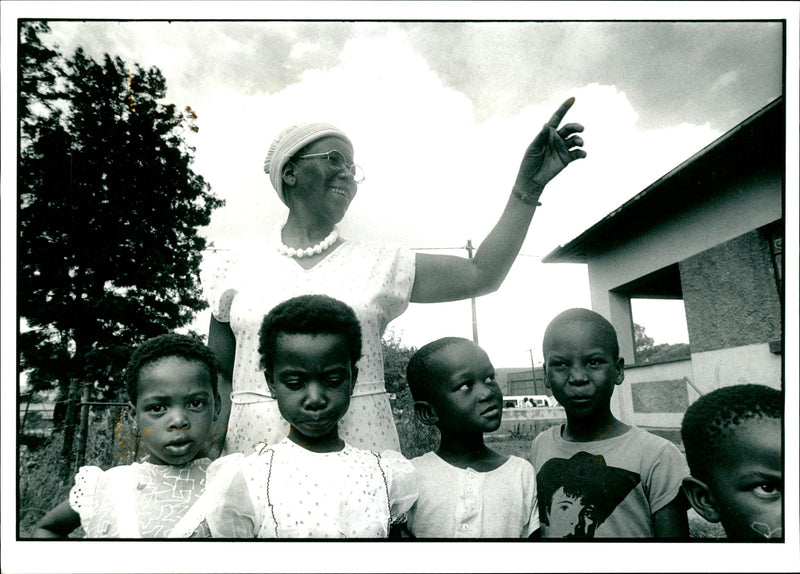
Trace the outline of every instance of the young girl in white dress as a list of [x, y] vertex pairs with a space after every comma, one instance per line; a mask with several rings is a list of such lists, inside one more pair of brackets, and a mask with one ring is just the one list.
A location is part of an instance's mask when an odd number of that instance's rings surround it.
[[268, 386], [290, 428], [287, 438], [273, 445], [260, 444], [251, 455], [233, 454], [214, 461], [208, 472], [208, 494], [214, 503], [206, 515], [212, 536], [227, 538], [384, 538], [399, 531], [398, 527], [417, 497], [413, 466], [397, 452], [387, 450], [381, 454], [356, 448], [344, 442], [338, 434], [338, 422], [347, 411], [358, 373], [356, 364], [361, 354], [361, 329], [353, 310], [341, 301], [322, 295], [306, 295], [291, 299], [275, 307], [264, 319], [259, 336], [259, 354]]
[[125, 379], [134, 425], [141, 434], [141, 441], [148, 454], [143, 461], [103, 471], [97, 466], [81, 466], [68, 499], [43, 517], [32, 536], [39, 538], [64, 538], [81, 525], [88, 538], [181, 538], [191, 536], [202, 523], [206, 472], [211, 461], [203, 456], [203, 449], [211, 436], [211, 428], [219, 413], [220, 401], [217, 389], [217, 365], [212, 351], [198, 340], [182, 335], [171, 334], [155, 337], [145, 342], [134, 352], [126, 368]]

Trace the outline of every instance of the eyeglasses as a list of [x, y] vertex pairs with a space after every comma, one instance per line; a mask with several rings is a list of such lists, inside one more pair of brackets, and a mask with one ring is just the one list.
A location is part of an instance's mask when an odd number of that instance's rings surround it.
[[302, 155], [294, 158], [296, 160], [319, 157], [325, 157], [332, 168], [337, 171], [346, 170], [353, 178], [356, 184], [363, 182], [365, 178], [364, 173], [361, 167], [353, 163], [349, 164], [344, 154], [337, 150], [331, 150], [326, 152]]

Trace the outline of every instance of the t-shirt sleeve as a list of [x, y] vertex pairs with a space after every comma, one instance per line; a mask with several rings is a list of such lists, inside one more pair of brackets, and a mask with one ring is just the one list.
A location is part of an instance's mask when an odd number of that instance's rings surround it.
[[246, 477], [247, 462], [242, 454], [237, 453], [218, 459], [212, 463], [207, 472], [206, 487], [206, 495], [210, 497], [206, 516], [206, 522], [212, 537], [219, 538], [255, 538], [261, 523], [257, 509], [253, 502]]
[[201, 283], [204, 297], [209, 304], [213, 317], [221, 322], [229, 322], [231, 303], [236, 293], [236, 273], [239, 257], [232, 251], [216, 251], [201, 273]]
[[537, 472], [546, 460], [541, 460], [542, 458], [547, 456], [545, 452], [545, 441], [547, 437], [546, 433], [551, 432], [549, 428], [540, 433], [533, 439], [529, 456], [529, 461], [533, 466], [536, 472]]
[[95, 496], [99, 480], [104, 473], [102, 469], [96, 466], [83, 466], [79, 470], [75, 478], [75, 483], [69, 494], [69, 503], [71, 508], [80, 515], [81, 522], [83, 525], [87, 524], [92, 516], [94, 511]]
[[655, 455], [643, 473], [651, 514], [653, 514], [673, 501], [680, 491], [683, 479], [691, 474], [684, 456], [672, 442], [656, 437], [659, 444], [652, 449]]
[[418, 498], [418, 491], [414, 466], [398, 452], [388, 450], [381, 453], [381, 464], [386, 473], [389, 493], [390, 517], [392, 523], [402, 522]]

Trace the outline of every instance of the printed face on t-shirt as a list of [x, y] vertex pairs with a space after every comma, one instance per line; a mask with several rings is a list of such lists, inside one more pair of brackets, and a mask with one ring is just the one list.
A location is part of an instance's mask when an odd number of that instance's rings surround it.
[[591, 505], [586, 505], [584, 499], [579, 496], [567, 494], [562, 486], [553, 495], [548, 516], [548, 536], [556, 538], [592, 538], [597, 524], [593, 517], [593, 509]]

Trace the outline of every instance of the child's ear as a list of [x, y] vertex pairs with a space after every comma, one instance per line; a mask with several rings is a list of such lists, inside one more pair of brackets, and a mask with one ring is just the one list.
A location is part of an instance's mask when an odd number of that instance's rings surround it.
[[720, 521], [719, 513], [709, 489], [705, 483], [693, 477], [688, 477], [683, 479], [682, 487], [685, 495], [696, 512], [709, 522], [715, 523]]
[[546, 364], [543, 364], [543, 373], [545, 388], [550, 389], [551, 387], [548, 376]]
[[426, 425], [435, 425], [438, 421], [438, 416], [434, 407], [428, 401], [415, 401], [414, 406], [415, 414], [420, 422]]
[[212, 422], [215, 422], [219, 417], [221, 410], [221, 398], [219, 393], [214, 393], [214, 400], [215, 404], [213, 417], [212, 418]]
[[616, 362], [615, 366], [617, 373], [616, 372], [615, 383], [617, 385], [621, 385], [624, 380], [624, 357], [619, 357]]

